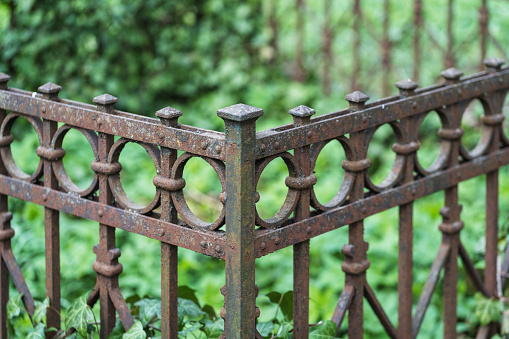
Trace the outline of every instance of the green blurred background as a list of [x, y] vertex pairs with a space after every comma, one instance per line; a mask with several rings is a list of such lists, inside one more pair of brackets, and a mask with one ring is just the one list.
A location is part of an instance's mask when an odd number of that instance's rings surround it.
[[[362, 17], [359, 34], [361, 69], [355, 89], [350, 86], [355, 64], [352, 49], [355, 41], [353, 1], [247, 0], [243, 1], [211, 0], [165, 1], [159, 0], [19, 1], [0, 1], [0, 71], [12, 75], [10, 86], [34, 91], [49, 80], [63, 86], [61, 97], [91, 103], [93, 97], [106, 92], [119, 97], [118, 109], [153, 117], [156, 110], [169, 105], [184, 111], [180, 123], [223, 131], [223, 122], [214, 114], [217, 109], [240, 102], [263, 108], [266, 114], [257, 122], [259, 130], [292, 122], [287, 110], [302, 104], [315, 108], [318, 115], [347, 107], [343, 96], [354, 89], [362, 90], [374, 99], [383, 97], [382, 84], [412, 77], [414, 62], [412, 49], [413, 1], [392, 1], [387, 36], [391, 45], [391, 71], [387, 75], [381, 68], [380, 38], [383, 33], [383, 1], [361, 0]], [[368, 279], [391, 320], [397, 322], [397, 252], [398, 230], [397, 210], [393, 209], [366, 220], [366, 237], [370, 244], [369, 256], [372, 261]], [[68, 215], [61, 215], [62, 298], [64, 306], [95, 285], [92, 246], [99, 241], [97, 224]], [[341, 248], [347, 241], [346, 227], [311, 241], [311, 323], [330, 318], [344, 284]], [[16, 235], [13, 239], [13, 248], [33, 294], [38, 300], [44, 297], [44, 245], [43, 208], [11, 198]], [[124, 295], [160, 296], [160, 250], [157, 242], [118, 230], [117, 240], [124, 271], [119, 280]], [[414, 296], [417, 301], [441, 240], [438, 211], [443, 204], [443, 193], [438, 193], [415, 203]], [[422, 57], [419, 82], [423, 87], [435, 83], [444, 67], [443, 52], [447, 45], [447, 0], [423, 0]], [[224, 263], [181, 249], [179, 253], [179, 284], [195, 288], [202, 304], [210, 304], [218, 311], [224, 301], [218, 290], [224, 283]], [[479, 14], [480, 0], [455, 1], [453, 28], [455, 66], [468, 74], [478, 71], [480, 62]], [[466, 228], [462, 233], [464, 243], [479, 270], [484, 267], [484, 176], [460, 184], [460, 194]], [[215, 220], [221, 205], [217, 197], [221, 189], [216, 173], [201, 159], [191, 159], [184, 172], [187, 183], [185, 194], [194, 212], [205, 220]], [[274, 317], [274, 308], [263, 295], [271, 291], [285, 292], [292, 289], [292, 251], [288, 248], [257, 260], [257, 282], [260, 289], [258, 304], [262, 310], [261, 321]], [[155, 170], [150, 158], [139, 145], [129, 144], [121, 155], [122, 181], [127, 193], [135, 202], [148, 203], [154, 195], [152, 180]], [[337, 192], [342, 180], [341, 163], [344, 153], [338, 143], [330, 143], [317, 160], [317, 196], [325, 203]], [[281, 159], [270, 164], [262, 175], [258, 189], [262, 198], [257, 205], [262, 217], [269, 217], [282, 205], [286, 192], [284, 178], [289, 174]], [[72, 130], [63, 142], [67, 153], [64, 163], [72, 179], [85, 188], [93, 176], [90, 166], [93, 156], [83, 136]], [[509, 6], [505, 0], [490, 0], [488, 4], [490, 38], [487, 45], [487, 55], [505, 58], [509, 44]], [[370, 170], [375, 182], [383, 179], [390, 169], [394, 156], [389, 149], [395, 138], [387, 125], [377, 131], [368, 153], [374, 165]], [[15, 161], [27, 172], [35, 170], [37, 138], [26, 122], [18, 119], [13, 129]], [[473, 287], [460, 269], [458, 331], [471, 337], [478, 323], [472, 311], [475, 303]], [[422, 147], [418, 154], [421, 162], [430, 165], [437, 154], [439, 119], [433, 112], [425, 121], [420, 131]], [[439, 284], [422, 328], [422, 338], [441, 337], [441, 289]], [[503, 168], [500, 186], [500, 249], [504, 248], [508, 229], [509, 191], [508, 171]], [[474, 101], [462, 126], [467, 130], [463, 142], [471, 149], [479, 139], [482, 104]], [[383, 329], [368, 306], [365, 325], [367, 337], [383, 337]], [[325, 50], [327, 33], [331, 36], [330, 51]]]

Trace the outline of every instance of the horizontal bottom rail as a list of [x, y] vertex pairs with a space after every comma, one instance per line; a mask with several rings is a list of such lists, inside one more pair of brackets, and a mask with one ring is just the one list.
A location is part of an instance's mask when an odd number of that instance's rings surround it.
[[278, 250], [304, 241], [355, 222], [394, 207], [403, 205], [436, 192], [444, 190], [461, 182], [497, 169], [509, 163], [509, 148], [505, 148], [484, 156], [479, 157], [463, 164], [435, 173], [401, 186], [387, 190], [375, 195], [315, 216], [305, 220], [272, 230], [258, 230], [255, 248], [257, 258], [271, 253]]
[[0, 174], [0, 193], [16, 198], [38, 204], [49, 208], [94, 221], [130, 232], [138, 234], [167, 243], [188, 249], [223, 260], [225, 241], [221, 233], [213, 234], [187, 228], [164, 221], [103, 204], [76, 196], [6, 176]]

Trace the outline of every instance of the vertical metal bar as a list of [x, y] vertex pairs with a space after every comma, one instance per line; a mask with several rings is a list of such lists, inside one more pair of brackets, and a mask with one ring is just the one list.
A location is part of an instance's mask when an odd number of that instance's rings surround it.
[[324, 95], [329, 96], [331, 93], [331, 80], [330, 73], [331, 75], [332, 57], [332, 43], [333, 35], [332, 37], [331, 18], [331, 0], [324, 0], [324, 21], [322, 31], [322, 56], [323, 60], [322, 79], [322, 83], [323, 91]]
[[303, 48], [304, 42], [304, 31], [305, 27], [304, 16], [304, 0], [295, 0], [295, 9], [297, 17], [296, 31], [297, 35], [297, 41], [295, 47], [295, 65], [293, 77], [294, 81], [300, 82], [304, 81], [305, 73], [303, 62], [304, 54]]
[[[457, 296], [458, 262], [459, 232], [463, 228], [463, 224], [460, 219], [461, 206], [458, 202], [458, 184], [445, 191], [445, 205], [440, 212], [443, 218], [443, 222], [439, 227], [443, 234], [443, 238], [442, 242], [450, 245], [450, 250], [444, 265], [444, 282], [443, 286], [444, 304], [443, 314], [444, 326], [444, 339], [451, 339], [457, 337], [456, 329], [457, 323]], [[465, 108], [466, 102], [464, 101], [448, 106], [446, 112], [449, 116], [450, 124], [450, 131], [455, 131], [452, 136], [448, 136], [451, 147], [447, 167], [450, 168], [458, 165], [459, 161], [460, 138], [463, 133], [461, 126], [461, 113]], [[445, 79], [447, 84], [454, 84], [459, 82], [463, 73], [456, 69], [452, 68], [441, 73]], [[452, 0], [449, 3], [451, 11], [452, 5]]]
[[225, 296], [226, 317], [225, 322], [225, 332], [226, 338], [242, 338], [251, 339], [255, 338], [255, 303], [256, 299], [255, 278], [255, 255], [254, 251], [255, 239], [255, 173], [256, 119], [263, 115], [263, 110], [258, 108], [242, 104], [238, 104], [218, 110], [217, 115], [225, 120], [226, 156], [226, 228], [227, 246], [225, 254], [226, 283]]
[[[294, 289], [293, 300], [294, 322], [294, 329], [293, 334], [295, 339], [304, 339], [309, 337], [309, 244], [309, 240], [297, 244], [293, 246], [294, 254], [294, 276], [293, 283]], [[299, 168], [301, 169], [301, 174], [302, 178], [310, 177], [311, 172], [310, 145], [295, 149], [294, 155]], [[309, 218], [310, 214], [310, 196], [311, 188], [301, 189], [298, 203], [295, 212], [295, 221], [297, 222]], [[289, 111], [293, 118], [294, 126], [297, 127], [308, 125], [311, 117], [316, 111], [306, 106], [299, 106]]]
[[[403, 338], [412, 338], [412, 304], [413, 296], [412, 292], [413, 274], [413, 202], [408, 203], [399, 207], [399, 234], [398, 275], [398, 337]], [[397, 144], [393, 145], [393, 150], [398, 154], [405, 157], [405, 162], [401, 184], [406, 184], [412, 182], [414, 177], [414, 170], [415, 152], [418, 150], [419, 146], [415, 121], [415, 117], [411, 117], [400, 120], [400, 123], [403, 136], [402, 144]], [[410, 80], [403, 80], [396, 83], [396, 87], [400, 90], [400, 97], [403, 98], [413, 96], [418, 85], [417, 83]]]
[[489, 34], [489, 29], [488, 25], [489, 21], [489, 14], [487, 6], [487, 0], [481, 0], [481, 6], [479, 10], [479, 14], [480, 36], [480, 46], [481, 50], [480, 63], [480, 70], [484, 70], [484, 59], [486, 58], [487, 48], [487, 41]]
[[383, 68], [382, 89], [382, 93], [384, 97], [389, 96], [391, 88], [390, 89], [391, 67], [391, 42], [389, 37], [390, 17], [390, 0], [384, 0], [383, 5], [383, 24], [382, 47], [382, 62]]
[[[178, 338], [178, 246], [173, 245], [161, 242], [161, 314], [161, 338]], [[170, 191], [165, 189], [161, 189], [161, 220], [171, 222], [176, 224], [178, 221], [176, 208], [173, 204]], [[160, 176], [166, 180], [170, 178], [172, 167], [177, 158], [177, 150], [161, 147], [161, 172]], [[170, 127], [177, 128], [178, 119], [183, 113], [171, 107], [167, 107], [155, 113], [160, 118], [162, 123]]]
[[453, 9], [454, 0], [448, 0], [448, 8], [447, 31], [447, 46], [444, 64], [446, 69], [454, 66], [455, 62], [453, 47], [454, 49], [453, 23], [453, 18], [454, 14]]
[[[6, 263], [2, 256], [0, 256], [0, 339], [7, 339], [7, 305], [9, 298], [9, 272]], [[8, 211], [8, 198], [6, 195], [0, 194], [0, 215], [5, 215]], [[7, 89], [7, 83], [11, 77], [6, 74], [0, 72], [0, 89], [3, 90]], [[10, 241], [0, 241], [0, 253], [2, 253], [6, 250], [10, 249]], [[2, 220], [0, 224], [0, 230], [3, 231], [10, 229], [10, 222]], [[7, 173], [2, 159], [0, 158], [0, 175], [6, 175]], [[6, 111], [1, 109], [0, 110], [0, 125], [6, 117]]]
[[360, 85], [360, 81], [359, 79], [361, 70], [360, 57], [360, 43], [361, 45], [360, 36], [360, 25], [362, 13], [360, 7], [360, 0], [354, 0], [353, 11], [354, 22], [353, 23], [353, 44], [352, 48], [353, 66], [353, 72], [351, 75], [351, 91], [359, 90]]
[[[486, 230], [485, 232], [486, 244], [484, 285], [487, 292], [490, 297], [497, 295], [497, 267], [498, 241], [499, 193], [499, 169], [486, 173]], [[485, 129], [492, 129], [492, 136], [488, 150], [492, 152], [499, 150], [502, 131], [504, 93], [500, 91], [490, 94], [489, 99], [493, 112], [493, 116], [483, 116], [482, 120]], [[487, 68], [488, 72], [495, 73], [501, 70], [501, 67], [504, 63], [501, 59], [491, 58], [482, 62]]]
[[422, 6], [422, 0], [414, 0], [414, 21], [413, 44], [413, 55], [414, 59], [413, 70], [413, 80], [419, 82], [420, 78], [421, 54], [421, 45], [420, 41], [422, 25], [423, 25]]
[[[60, 248], [59, 225], [59, 211], [50, 209], [45, 207], [45, 244], [46, 266], [46, 294], [49, 298], [50, 302], [50, 306], [47, 310], [47, 328], [53, 327], [60, 330]], [[51, 141], [58, 128], [57, 122], [51, 121], [43, 118], [50, 106], [48, 104], [42, 108], [43, 120], [43, 147], [47, 150], [51, 150]], [[48, 159], [44, 159], [44, 186], [52, 190], [58, 190], [58, 182], [52, 168], [52, 160]], [[38, 91], [43, 94], [43, 97], [48, 100], [58, 101], [58, 94], [63, 87], [52, 83], [48, 83], [38, 88]], [[47, 338], [54, 336], [54, 333], [50, 332], [46, 334]]]
[[[108, 277], [98, 273], [97, 278], [97, 282], [100, 292], [100, 319], [101, 323], [100, 334], [100, 338], [106, 338], [113, 329], [115, 325], [115, 307], [109, 295], [109, 291], [114, 288], [118, 287], [118, 281], [116, 276]], [[112, 266], [118, 264], [118, 258], [110, 254], [110, 250], [115, 250], [115, 228], [99, 223], [99, 244], [96, 251], [97, 257], [97, 261], [105, 265]], [[109, 152], [114, 142], [114, 136], [106, 133], [99, 132], [98, 149], [99, 160], [101, 163], [108, 164], [108, 158]], [[99, 203], [106, 205], [113, 205], [114, 199], [108, 180], [108, 174], [99, 174]], [[94, 98], [94, 102], [98, 104], [98, 109], [107, 113], [112, 113], [114, 104], [119, 100], [111, 95], [104, 94], [104, 95]], [[104, 211], [99, 211], [99, 216], [103, 215]]]
[[[342, 252], [345, 256], [345, 260], [341, 266], [346, 276], [346, 281], [345, 285], [352, 285], [354, 288], [354, 294], [349, 308], [348, 325], [348, 337], [354, 339], [363, 337], [363, 315], [364, 289], [366, 277], [365, 272], [369, 266], [367, 255], [368, 244], [364, 240], [364, 221], [363, 220], [349, 224], [349, 243], [342, 248]], [[350, 138], [354, 154], [352, 159], [348, 159], [343, 162], [343, 168], [347, 171], [355, 174], [355, 178], [352, 189], [350, 193], [350, 201], [353, 202], [360, 200], [364, 197], [364, 175], [371, 163], [367, 157], [367, 145], [365, 145], [365, 130], [350, 134]], [[350, 104], [350, 111], [362, 110], [369, 96], [357, 91], [346, 96], [345, 98]]]

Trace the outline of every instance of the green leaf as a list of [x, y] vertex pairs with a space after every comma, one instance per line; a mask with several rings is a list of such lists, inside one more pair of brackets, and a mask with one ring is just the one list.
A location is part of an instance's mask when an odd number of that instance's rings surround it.
[[120, 319], [117, 319], [116, 322], [115, 326], [110, 334], [109, 333], [108, 339], [122, 339], [123, 334], [126, 333], [125, 330], [125, 329]]
[[139, 316], [144, 328], [155, 316], [161, 317], [161, 301], [152, 299], [143, 299], [135, 303], [136, 306], [139, 306]]
[[201, 310], [199, 306], [197, 304], [190, 300], [179, 298], [178, 299], [178, 309], [179, 315], [182, 314], [183, 316], [187, 316], [193, 318], [200, 318], [207, 313]]
[[502, 310], [502, 307], [499, 301], [480, 297], [477, 293], [476, 298], [475, 316], [479, 319], [481, 325], [485, 326], [492, 322], [498, 322], [500, 318]]
[[26, 338], [27, 339], [44, 339], [45, 337], [45, 326], [43, 323], [39, 323], [36, 328], [33, 329], [33, 332], [29, 333]]
[[501, 330], [501, 334], [504, 335], [505, 335], [509, 334], [509, 310], [504, 310], [502, 313]]
[[192, 301], [199, 306], [200, 304], [196, 296], [196, 290], [193, 289], [187, 286], [179, 286], [178, 289], [178, 297], [184, 299], [190, 300]]
[[272, 303], [277, 304], [278, 304], [280, 308], [282, 313], [287, 317], [287, 319], [291, 321], [293, 318], [293, 291], [289, 291], [283, 294], [273, 291], [271, 292], [270, 292], [265, 295], [269, 298]]
[[265, 337], [269, 335], [273, 330], [274, 329], [274, 325], [272, 321], [269, 321], [265, 322], [260, 322], [256, 325], [256, 329], [257, 329], [261, 336]]
[[73, 327], [79, 335], [84, 338], [88, 337], [87, 329], [88, 327], [88, 321], [95, 319], [92, 311], [86, 302], [87, 295], [83, 295], [74, 301], [69, 310], [64, 322], [66, 330], [68, 331]]
[[328, 320], [323, 323], [323, 324], [313, 328], [310, 333], [309, 339], [313, 339], [311, 338], [320, 339], [332, 339], [336, 338], [336, 334], [337, 330], [336, 325], [333, 321], [329, 320]]
[[35, 324], [42, 322], [43, 320], [46, 316], [47, 308], [50, 306], [49, 297], [46, 297], [42, 303], [37, 301], [36, 302], [36, 307], [32, 318], [33, 318], [34, 325]]
[[207, 321], [204, 327], [204, 331], [207, 336], [207, 338], [210, 338], [215, 339], [220, 338], [224, 330], [224, 321], [223, 319], [219, 319], [214, 322], [210, 321]]
[[144, 339], [147, 337], [145, 331], [143, 330], [143, 326], [141, 322], [139, 321], [135, 321], [135, 322], [131, 328], [124, 335], [123, 333], [122, 339]]
[[23, 308], [22, 298], [23, 294], [19, 294], [9, 298], [7, 305], [7, 311], [9, 319], [11, 319], [17, 316], [19, 316]]

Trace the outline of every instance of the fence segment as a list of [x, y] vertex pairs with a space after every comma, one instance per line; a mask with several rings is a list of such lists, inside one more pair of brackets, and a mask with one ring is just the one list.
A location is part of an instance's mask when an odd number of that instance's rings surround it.
[[[359, 91], [347, 95], [349, 109], [314, 117], [314, 109], [304, 106], [292, 108], [293, 124], [256, 133], [256, 120], [264, 113], [260, 108], [239, 104], [219, 110], [218, 115], [225, 120], [226, 133], [222, 134], [177, 124], [181, 112], [169, 106], [155, 113], [160, 121], [114, 110], [115, 98], [106, 94], [94, 99], [97, 107], [58, 98], [59, 86], [47, 83], [34, 94], [5, 86], [10, 77], [0, 74], [0, 118], [2, 122], [0, 144], [0, 212], [2, 216], [0, 243], [2, 258], [0, 265], [0, 297], [1, 339], [6, 337], [6, 305], [9, 293], [8, 278], [12, 277], [30, 314], [34, 304], [10, 245], [13, 232], [7, 207], [8, 195], [45, 206], [47, 273], [47, 291], [52, 308], [47, 321], [57, 328], [60, 324], [54, 313], [59, 307], [59, 270], [58, 213], [63, 212], [99, 222], [100, 242], [94, 249], [97, 259], [92, 268], [97, 272], [97, 285], [87, 302], [91, 305], [101, 300], [101, 338], [106, 338], [115, 324], [116, 313], [127, 330], [134, 322], [120, 291], [118, 276], [122, 270], [114, 234], [117, 228], [161, 241], [162, 337], [178, 337], [178, 247], [183, 247], [226, 261], [225, 307], [220, 314], [225, 320], [224, 338], [260, 338], [255, 326], [259, 311], [256, 306], [255, 259], [286, 247], [294, 245], [294, 338], [309, 337], [309, 239], [347, 225], [350, 234], [342, 251], [346, 258], [342, 265], [346, 282], [333, 315], [338, 331], [348, 312], [348, 337], [362, 338], [365, 297], [391, 338], [416, 337], [433, 294], [443, 274], [444, 317], [444, 338], [456, 337], [456, 306], [459, 256], [474, 287], [486, 296], [497, 298], [498, 170], [509, 163], [509, 141], [502, 127], [502, 108], [509, 86], [509, 71], [499, 59], [487, 59], [487, 71], [466, 78], [455, 68], [443, 72], [444, 83], [420, 89], [410, 80], [398, 82], [399, 94], [367, 105], [369, 97]], [[365, 218], [399, 205], [398, 326], [393, 325], [368, 281], [370, 263], [367, 258], [368, 246], [364, 238]], [[439, 226], [443, 239], [417, 305], [412, 303], [412, 247], [414, 200], [444, 190], [445, 204], [441, 211], [443, 220]], [[461, 241], [461, 207], [458, 203], [458, 183], [483, 174], [487, 174], [486, 241], [486, 268], [483, 282]], [[184, 167], [192, 157], [201, 157], [217, 171], [223, 190], [218, 199], [224, 204], [218, 220], [208, 223], [195, 216], [186, 204]], [[157, 187], [155, 198], [146, 206], [137, 205], [127, 197], [121, 185], [119, 155], [128, 142], [138, 142], [149, 154], [158, 173], [152, 182]], [[84, 135], [93, 149], [95, 158], [91, 166], [96, 174], [89, 188], [80, 189], [70, 181], [63, 167], [63, 138], [73, 128]], [[313, 172], [316, 160], [327, 144], [338, 140], [345, 152], [345, 177], [336, 195], [327, 203], [320, 202], [315, 191], [316, 177]], [[256, 209], [258, 181], [265, 167], [276, 158], [284, 160], [290, 175], [285, 181], [288, 191], [283, 207], [271, 218], [263, 219]], [[37, 152], [40, 164], [34, 174], [23, 173], [16, 165], [10, 149], [12, 125], [17, 118], [26, 118], [35, 129], [41, 143]], [[367, 170], [372, 165], [367, 152], [377, 128], [388, 123], [394, 131], [396, 142], [392, 147], [396, 157], [391, 173], [381, 184], [374, 184]], [[434, 110], [441, 116], [440, 155], [431, 167], [423, 168], [417, 156], [419, 149], [418, 127], [428, 113]], [[471, 152], [462, 145], [462, 120], [468, 105], [474, 98], [482, 102], [485, 111], [481, 120], [483, 131], [480, 143]], [[480, 329], [480, 335], [494, 334], [497, 326], [491, 325]]]

